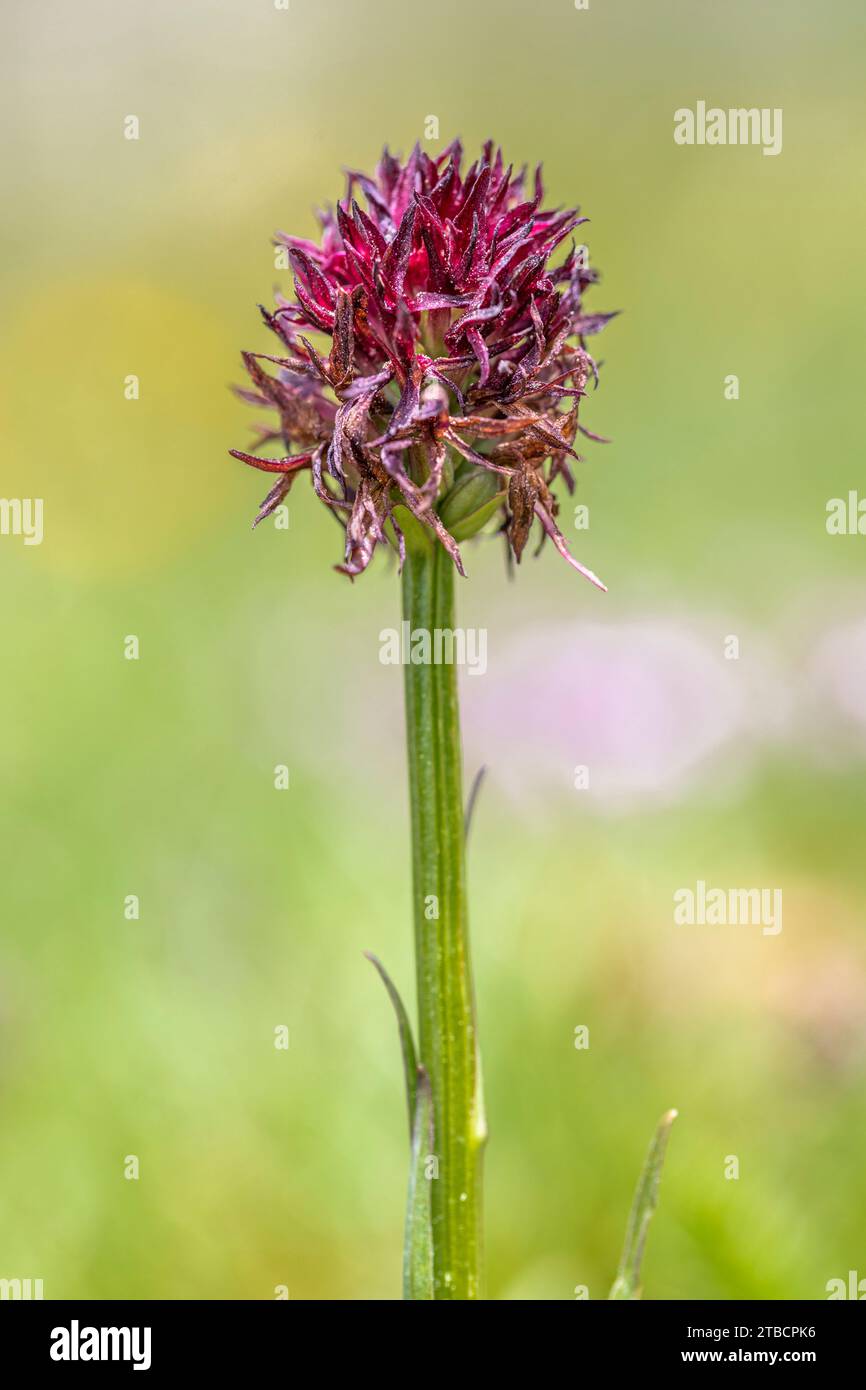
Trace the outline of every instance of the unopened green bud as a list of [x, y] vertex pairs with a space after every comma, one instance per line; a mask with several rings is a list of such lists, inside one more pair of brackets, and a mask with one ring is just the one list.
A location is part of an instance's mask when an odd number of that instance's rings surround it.
[[439, 515], [444, 525], [456, 541], [461, 541], [474, 535], [489, 521], [505, 498], [504, 480], [499, 474], [477, 467], [462, 474], [439, 505]]

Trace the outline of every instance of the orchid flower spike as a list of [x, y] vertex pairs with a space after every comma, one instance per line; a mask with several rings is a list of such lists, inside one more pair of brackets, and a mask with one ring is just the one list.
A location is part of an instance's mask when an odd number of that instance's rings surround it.
[[[405, 164], [385, 150], [373, 176], [349, 170], [346, 197], [320, 215], [321, 244], [278, 233], [294, 274], [294, 295], [261, 312], [282, 345], [278, 354], [243, 353], [251, 387], [238, 391], [245, 401], [276, 411], [277, 420], [262, 427], [253, 452], [231, 451], [238, 460], [277, 476], [256, 517], [255, 525], [281, 505], [299, 472], [309, 472], [317, 495], [345, 526], [345, 555], [338, 569], [352, 578], [366, 569], [378, 545], [393, 547], [403, 562], [408, 528], [420, 524], [447, 550], [460, 574], [465, 573], [458, 543], [490, 524], [504, 533], [510, 557], [519, 562], [534, 524], [573, 567], [602, 589], [602, 582], [571, 555], [556, 519], [559, 507], [551, 486], [557, 477], [573, 493], [577, 435], [604, 442], [579, 422], [580, 405], [598, 368], [584, 343], [615, 315], [584, 312], [583, 295], [599, 277], [571, 236], [585, 220], [576, 210], [546, 209], [540, 166], [528, 188], [526, 170], [515, 173], [490, 141], [465, 174], [459, 140], [433, 158], [416, 146]], [[287, 452], [280, 458], [263, 457], [259, 450], [275, 443]], [[556, 248], [572, 239], [559, 265], [548, 265]]]

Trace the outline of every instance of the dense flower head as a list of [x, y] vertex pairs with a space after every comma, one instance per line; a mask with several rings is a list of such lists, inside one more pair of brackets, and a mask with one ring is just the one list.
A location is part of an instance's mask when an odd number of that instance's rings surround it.
[[[405, 164], [385, 150], [373, 176], [349, 170], [346, 197], [320, 214], [321, 244], [279, 233], [294, 275], [294, 298], [278, 295], [276, 307], [261, 313], [282, 344], [280, 354], [244, 353], [252, 388], [238, 392], [246, 401], [275, 410], [279, 423], [263, 426], [254, 449], [279, 441], [288, 452], [279, 459], [233, 450], [234, 457], [278, 477], [255, 519], [260, 522], [281, 504], [298, 473], [308, 470], [316, 493], [345, 526], [344, 573], [354, 577], [366, 568], [378, 544], [389, 545], [404, 559], [407, 528], [419, 524], [435, 535], [464, 574], [458, 541], [497, 521], [514, 559], [519, 561], [535, 521], [567, 561], [603, 589], [598, 578], [571, 556], [556, 521], [558, 505], [550, 486], [558, 476], [573, 493], [577, 434], [600, 440], [578, 421], [579, 405], [598, 370], [584, 343], [614, 316], [584, 311], [583, 292], [599, 278], [571, 234], [585, 220], [577, 211], [544, 209], [541, 167], [528, 188], [526, 169], [516, 173], [490, 141], [465, 174], [459, 140], [433, 158], [416, 146]], [[555, 268], [549, 265], [556, 248], [570, 239], [569, 248]]]

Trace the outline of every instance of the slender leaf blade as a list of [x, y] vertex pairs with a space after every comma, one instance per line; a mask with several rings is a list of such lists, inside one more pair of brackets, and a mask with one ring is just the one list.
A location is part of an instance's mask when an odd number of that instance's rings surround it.
[[416, 1091], [416, 1104], [412, 1128], [411, 1157], [406, 1219], [403, 1274], [403, 1293], [405, 1301], [434, 1300], [433, 1247], [431, 1212], [431, 1180], [425, 1172], [427, 1158], [433, 1149], [433, 1100], [429, 1077], [424, 1067], [417, 1067]]
[[389, 996], [396, 1016], [404, 1067], [409, 1123], [410, 1140], [413, 1136], [417, 1099], [418, 1063], [411, 1025], [408, 1014], [397, 989], [382, 963], [374, 953], [365, 950], [364, 955], [373, 965], [381, 977]]
[[638, 1300], [641, 1296], [640, 1271], [650, 1222], [657, 1206], [662, 1170], [671, 1127], [679, 1112], [672, 1108], [662, 1116], [652, 1141], [637, 1185], [629, 1218], [624, 1247], [616, 1278], [609, 1296], [609, 1300]]
[[464, 821], [464, 840], [468, 842], [470, 830], [479, 794], [487, 772], [487, 765], [481, 765], [478, 770], [472, 782], [466, 806]]

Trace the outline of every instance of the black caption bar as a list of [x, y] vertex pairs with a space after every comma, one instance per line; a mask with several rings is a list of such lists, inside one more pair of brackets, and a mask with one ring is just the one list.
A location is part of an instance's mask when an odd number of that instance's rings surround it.
[[[300, 1349], [318, 1345], [318, 1354], [331, 1369], [344, 1357], [356, 1367], [366, 1347], [373, 1363], [382, 1357], [382, 1325], [377, 1321], [389, 1304], [366, 1305], [365, 1325], [357, 1325], [358, 1338], [332, 1337], [336, 1318], [344, 1333], [354, 1322], [353, 1305], [291, 1302], [57, 1302], [0, 1302], [3, 1363], [15, 1365], [19, 1374], [48, 1373], [54, 1378], [99, 1378], [106, 1369], [144, 1381], [185, 1371], [217, 1377], [252, 1369], [290, 1375]], [[866, 1323], [860, 1311], [834, 1302], [637, 1302], [626, 1308], [620, 1303], [578, 1302], [554, 1315], [550, 1304], [544, 1331], [545, 1362], [562, 1336], [562, 1352], [577, 1373], [588, 1355], [614, 1369], [665, 1373], [673, 1367], [753, 1365], [776, 1371], [797, 1364], [825, 1374], [859, 1359]], [[490, 1312], [478, 1311], [460, 1329], [473, 1328], [478, 1337], [461, 1342], [460, 1370], [465, 1373], [474, 1349], [480, 1365], [494, 1365], [500, 1350], [522, 1339], [510, 1313], [507, 1342], [490, 1338], [496, 1326], [495, 1304]], [[413, 1313], [392, 1307], [383, 1331], [403, 1334], [456, 1325], [415, 1323]], [[537, 1313], [527, 1320], [525, 1350], [539, 1351]], [[324, 1343], [315, 1341], [318, 1318], [327, 1319], [333, 1332]], [[437, 1342], [424, 1342], [425, 1370], [437, 1355]]]

